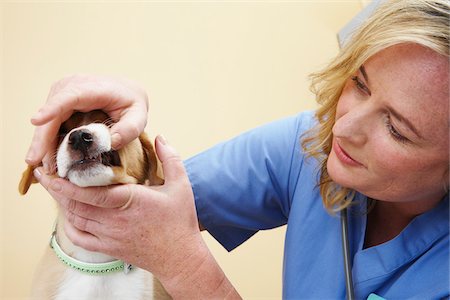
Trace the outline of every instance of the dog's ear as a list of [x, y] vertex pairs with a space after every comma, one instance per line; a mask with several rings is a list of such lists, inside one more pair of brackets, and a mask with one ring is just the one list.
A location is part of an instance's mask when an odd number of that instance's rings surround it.
[[146, 181], [146, 185], [160, 185], [164, 184], [164, 181], [158, 173], [158, 162], [154, 148], [150, 140], [146, 134], [142, 133], [139, 137], [142, 147], [144, 151], [144, 155], [146, 156], [146, 160], [148, 164], [147, 169], [147, 176], [148, 180]]
[[36, 167], [37, 166], [34, 166], [28, 165], [27, 169], [23, 172], [22, 177], [20, 181], [18, 189], [19, 189], [19, 193], [22, 195], [26, 194], [31, 184], [36, 183], [38, 182], [35, 177], [34, 178], [33, 172]]

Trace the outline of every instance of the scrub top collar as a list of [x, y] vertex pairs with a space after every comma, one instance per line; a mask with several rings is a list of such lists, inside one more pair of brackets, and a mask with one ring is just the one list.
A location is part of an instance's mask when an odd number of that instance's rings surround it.
[[435, 208], [416, 217], [404, 228], [400, 234], [391, 240], [379, 245], [363, 249], [367, 218], [367, 214], [362, 217], [354, 217], [362, 214], [366, 211], [367, 203], [367, 198], [359, 194], [356, 201], [361, 203], [351, 208], [350, 218], [351, 230], [350, 234], [356, 234], [352, 247], [354, 252], [353, 266], [353, 275], [355, 287], [371, 279], [384, 276], [397, 270], [415, 259], [427, 251], [436, 241], [449, 234], [449, 194], [446, 195]]

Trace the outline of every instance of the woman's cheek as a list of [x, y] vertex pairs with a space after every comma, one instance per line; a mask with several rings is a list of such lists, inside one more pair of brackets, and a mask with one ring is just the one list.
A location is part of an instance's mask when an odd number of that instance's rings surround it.
[[374, 146], [370, 148], [374, 150], [369, 156], [369, 167], [371, 166], [376, 175], [382, 179], [399, 178], [397, 177], [403, 175], [414, 165], [414, 161], [412, 161], [410, 156], [407, 155], [403, 149], [398, 149], [398, 145], [393, 145], [393, 141], [389, 140], [389, 137], [385, 138], [380, 137], [374, 141]]

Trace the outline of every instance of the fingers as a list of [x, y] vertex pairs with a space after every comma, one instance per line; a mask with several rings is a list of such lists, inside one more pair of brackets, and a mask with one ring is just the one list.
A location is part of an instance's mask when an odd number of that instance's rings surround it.
[[72, 85], [67, 85], [61, 90], [51, 92], [47, 101], [43, 107], [39, 110], [37, 114], [32, 117], [31, 121], [33, 125], [42, 125], [54, 119], [59, 119], [64, 117], [62, 121], [66, 120], [74, 111], [88, 111], [99, 108], [108, 107], [119, 97], [123, 97], [120, 92], [118, 96], [113, 94], [109, 87], [104, 84], [98, 84], [98, 80], [86, 78], [84, 82], [80, 82], [81, 80], [74, 77]]
[[[74, 245], [81, 247], [87, 250], [96, 252], [100, 252], [104, 253], [103, 244], [101, 240], [96, 236], [90, 233], [89, 234], [90, 230], [81, 230], [77, 228], [69, 222], [64, 223], [64, 230], [67, 237], [71, 240]], [[85, 228], [91, 229], [92, 226], [86, 225]], [[93, 224], [87, 222], [85, 224]]]
[[120, 149], [122, 146], [127, 144], [138, 137], [143, 131], [146, 125], [147, 121], [147, 114], [142, 113], [146, 107], [145, 103], [139, 102], [133, 107], [127, 110], [116, 124], [113, 125], [111, 129], [112, 143], [112, 149]]
[[[125, 85], [119, 80], [115, 79], [89, 76], [74, 76], [68, 79], [64, 79], [72, 82], [62, 85], [62, 88], [53, 88], [45, 104], [31, 120], [33, 125], [43, 125], [51, 120], [62, 116], [66, 119], [75, 111], [90, 111], [96, 109], [102, 109], [109, 114], [114, 119], [119, 120], [122, 116], [126, 114], [125, 110], [135, 105], [138, 113], [147, 112], [148, 108], [148, 100], [146, 94], [135, 86], [132, 86], [128, 81]], [[131, 88], [126, 85], [127, 83]]]
[[85, 226], [86, 224], [81, 223], [75, 218], [77, 217], [81, 218], [86, 221], [89, 220], [94, 220], [98, 223], [105, 223], [110, 215], [108, 213], [109, 209], [100, 208], [70, 199], [61, 196], [49, 190], [49, 192], [55, 200], [56, 199], [63, 209], [66, 215], [67, 220], [73, 224], [79, 226], [75, 226], [81, 230], [90, 231]]
[[[76, 245], [91, 251], [99, 251], [106, 253], [104, 248], [105, 244], [100, 237], [108, 239], [113, 234], [120, 231], [124, 226], [120, 218], [117, 218], [116, 210], [98, 207], [84, 203], [68, 198], [66, 194], [79, 196], [84, 194], [70, 190], [85, 189], [73, 185], [65, 180], [59, 178], [54, 179], [42, 173], [43, 169], [40, 167], [35, 169], [34, 174], [39, 181], [49, 192], [55, 200], [59, 203], [67, 221], [64, 224], [64, 228], [69, 239]], [[88, 192], [87, 197], [91, 196]]]
[[145, 127], [147, 121], [148, 99], [145, 91], [136, 84], [130, 81], [103, 77], [85, 76], [77, 75], [60, 80], [52, 86], [46, 103], [31, 120], [32, 124], [37, 126], [32, 142], [25, 159], [28, 164], [33, 165], [39, 164], [50, 148], [49, 143], [55, 138], [61, 124], [71, 116], [74, 111], [80, 111], [84, 112], [99, 109], [103, 110], [117, 123], [111, 128], [112, 138], [112, 148], [118, 149], [138, 137]]
[[26, 163], [33, 166], [38, 165], [42, 160], [44, 156], [48, 153], [54, 153], [57, 143], [56, 139], [60, 124], [59, 120], [55, 120], [37, 128], [36, 129], [30, 146], [25, 159]]
[[128, 204], [134, 193], [135, 185], [122, 185], [103, 187], [87, 187], [81, 188], [64, 179], [58, 178], [52, 178], [43, 173], [42, 168], [36, 168], [34, 174], [37, 180], [50, 192], [55, 193], [69, 199], [75, 200], [87, 204], [98, 207], [107, 208], [120, 208]]
[[49, 145], [49, 149], [42, 160], [43, 167], [46, 174], [55, 174], [56, 172], [56, 150], [58, 141], [55, 138]]
[[167, 140], [161, 135], [156, 138], [155, 149], [156, 147], [156, 152], [162, 164], [165, 180], [167, 184], [180, 180], [184, 180], [188, 178], [187, 177], [183, 163], [180, 157], [174, 148], [168, 144]]

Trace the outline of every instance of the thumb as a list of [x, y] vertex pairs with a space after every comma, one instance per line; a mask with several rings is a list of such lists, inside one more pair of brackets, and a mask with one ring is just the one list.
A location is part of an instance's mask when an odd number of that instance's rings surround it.
[[119, 149], [130, 142], [138, 137], [142, 133], [145, 126], [145, 122], [131, 121], [128, 117], [124, 116], [118, 123], [114, 124], [111, 128], [111, 145], [113, 149]]
[[184, 179], [186, 175], [185, 169], [182, 161], [176, 150], [171, 146], [169, 145], [167, 141], [162, 135], [158, 135], [156, 139], [155, 146], [157, 155], [162, 164], [165, 182], [168, 183]]

